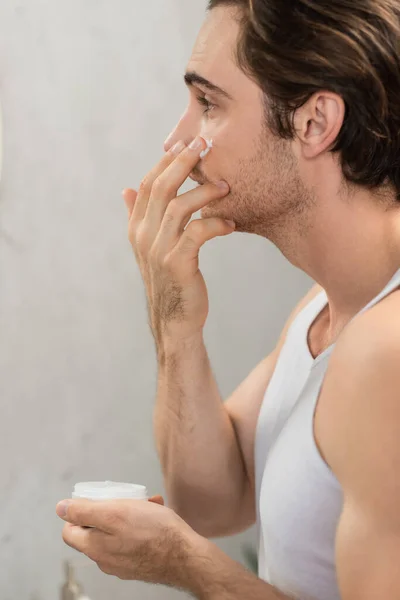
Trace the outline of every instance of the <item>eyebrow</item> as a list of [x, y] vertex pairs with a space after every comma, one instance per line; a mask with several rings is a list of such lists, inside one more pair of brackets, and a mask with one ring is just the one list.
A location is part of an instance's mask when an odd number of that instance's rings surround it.
[[201, 76], [197, 73], [193, 71], [185, 72], [184, 78], [185, 84], [189, 87], [200, 85], [205, 88], [212, 93], [217, 94], [226, 98], [232, 100], [232, 97], [226, 91], [212, 83], [208, 80]]

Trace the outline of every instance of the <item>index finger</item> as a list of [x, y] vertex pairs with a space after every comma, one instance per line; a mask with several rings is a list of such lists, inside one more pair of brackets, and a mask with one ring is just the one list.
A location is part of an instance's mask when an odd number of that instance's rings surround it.
[[63, 541], [72, 548], [84, 554], [96, 562], [97, 554], [96, 549], [103, 548], [108, 534], [97, 529], [96, 528], [86, 529], [67, 523], [64, 527], [62, 534]]
[[166, 209], [170, 201], [178, 195], [178, 191], [198, 163], [209, 146], [202, 137], [197, 137], [192, 143], [177, 156], [175, 160], [170, 163], [157, 178], [150, 197], [146, 214], [146, 219], [153, 224], [158, 230]]
[[[177, 194], [178, 190], [188, 177], [196, 165], [207, 152], [210, 148], [209, 144], [203, 138], [198, 136], [187, 147], [183, 141], [177, 143], [167, 154], [163, 159], [148, 175], [142, 182], [133, 212], [133, 218], [135, 221], [148, 216], [151, 222], [154, 218], [157, 224], [165, 211], [167, 201], [173, 199]], [[154, 211], [154, 200], [152, 203], [152, 193], [155, 182], [157, 182], [157, 196], [156, 203], [164, 200], [161, 212], [158, 205]]]
[[171, 199], [176, 196], [179, 189], [184, 183], [188, 177], [209, 147], [204, 138], [197, 136], [190, 145], [179, 154], [173, 162], [171, 162], [157, 178], [157, 192], [162, 194], [166, 193]]
[[157, 178], [176, 158], [185, 148], [186, 144], [182, 141], [180, 141], [171, 148], [163, 157], [159, 162], [147, 175], [142, 181], [139, 188], [135, 204], [132, 213], [132, 217], [135, 221], [139, 221], [143, 219], [146, 213], [148, 202], [153, 184]]

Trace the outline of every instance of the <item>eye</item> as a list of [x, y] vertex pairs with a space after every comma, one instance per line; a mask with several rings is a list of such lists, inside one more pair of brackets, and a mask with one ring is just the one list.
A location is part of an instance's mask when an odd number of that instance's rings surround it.
[[197, 101], [198, 99], [199, 104], [205, 108], [203, 112], [206, 114], [213, 110], [216, 106], [216, 105], [212, 103], [204, 96], [197, 96]]

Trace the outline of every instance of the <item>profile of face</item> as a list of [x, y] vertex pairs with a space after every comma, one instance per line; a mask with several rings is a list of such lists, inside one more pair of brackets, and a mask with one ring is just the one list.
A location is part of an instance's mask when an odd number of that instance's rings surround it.
[[230, 193], [222, 199], [211, 203], [202, 211], [202, 218], [215, 216], [233, 220], [237, 231], [253, 233], [272, 239], [287, 222], [302, 213], [306, 204], [306, 192], [300, 176], [296, 158], [291, 148], [291, 143], [272, 134], [266, 124], [265, 100], [260, 87], [239, 68], [235, 61], [235, 52], [240, 26], [238, 22], [236, 9], [220, 7], [209, 12], [201, 30], [188, 65], [186, 79], [189, 89], [189, 101], [186, 111], [165, 143], [165, 151], [179, 140], [190, 142], [197, 134], [213, 142], [213, 150], [198, 165], [190, 176], [200, 184], [225, 180], [230, 185]]

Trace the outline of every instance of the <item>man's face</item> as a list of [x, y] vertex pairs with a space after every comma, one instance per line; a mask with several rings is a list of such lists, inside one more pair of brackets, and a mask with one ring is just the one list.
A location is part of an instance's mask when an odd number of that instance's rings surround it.
[[166, 151], [179, 140], [190, 142], [197, 134], [213, 142], [212, 150], [193, 172], [192, 177], [200, 183], [215, 182], [222, 179], [230, 184], [230, 193], [221, 200], [210, 203], [202, 212], [203, 218], [215, 216], [235, 220], [237, 230], [273, 237], [277, 227], [281, 228], [289, 216], [301, 212], [301, 202], [304, 191], [297, 173], [296, 162], [290, 149], [290, 143], [273, 136], [266, 126], [265, 106], [261, 89], [240, 70], [235, 61], [235, 52], [239, 30], [236, 9], [222, 7], [213, 10], [209, 13], [197, 39], [187, 70], [186, 78], [190, 93], [190, 100], [186, 111], [165, 144]]

